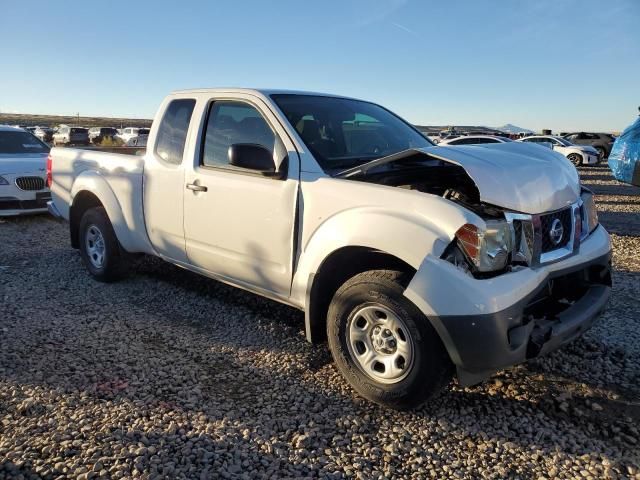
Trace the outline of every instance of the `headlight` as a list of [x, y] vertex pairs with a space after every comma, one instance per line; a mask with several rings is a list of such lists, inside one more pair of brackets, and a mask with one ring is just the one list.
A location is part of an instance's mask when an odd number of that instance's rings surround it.
[[9, 183], [4, 177], [0, 176], [0, 185], [9, 185]]
[[597, 211], [597, 207], [596, 207], [592, 192], [588, 190], [583, 190], [581, 195], [582, 205], [582, 235], [585, 236], [589, 234], [597, 227], [599, 223]]
[[509, 255], [512, 249], [511, 232], [508, 223], [503, 220], [487, 220], [486, 227], [483, 231], [473, 224], [466, 224], [455, 233], [460, 247], [474, 267], [480, 272], [488, 272], [501, 270], [505, 268], [509, 259]]

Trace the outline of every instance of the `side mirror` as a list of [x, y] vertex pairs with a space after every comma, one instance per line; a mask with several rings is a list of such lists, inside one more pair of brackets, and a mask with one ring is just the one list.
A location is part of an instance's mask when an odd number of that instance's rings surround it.
[[228, 150], [228, 156], [229, 164], [236, 167], [245, 169], [252, 170], [265, 176], [273, 177], [277, 177], [281, 174], [276, 171], [272, 152], [263, 146], [256, 144], [232, 144]]

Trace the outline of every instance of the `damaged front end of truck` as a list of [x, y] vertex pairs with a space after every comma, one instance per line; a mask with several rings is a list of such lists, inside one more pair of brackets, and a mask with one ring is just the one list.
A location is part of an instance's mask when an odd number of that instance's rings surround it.
[[436, 329], [458, 371], [458, 378], [463, 386], [478, 383], [500, 368], [522, 362], [548, 352], [573, 339], [589, 328], [607, 303], [611, 286], [609, 234], [599, 225], [592, 193], [581, 186], [575, 168], [563, 158], [536, 146], [501, 144], [494, 148], [474, 147], [438, 147], [408, 150], [337, 173], [338, 177], [407, 189], [441, 197], [475, 213], [483, 222], [461, 224], [440, 256], [428, 254], [404, 294], [424, 312]]

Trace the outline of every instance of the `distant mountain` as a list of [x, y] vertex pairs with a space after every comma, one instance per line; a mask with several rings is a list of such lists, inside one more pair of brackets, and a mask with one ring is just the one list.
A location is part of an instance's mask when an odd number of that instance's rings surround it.
[[497, 130], [500, 130], [509, 133], [513, 134], [526, 133], [530, 133], [530, 134], [534, 133], [533, 131], [511, 124], [507, 124], [500, 127], [496, 127]]

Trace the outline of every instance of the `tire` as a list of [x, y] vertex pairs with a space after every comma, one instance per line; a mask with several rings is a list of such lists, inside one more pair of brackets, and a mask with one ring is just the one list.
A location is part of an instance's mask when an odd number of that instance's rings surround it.
[[[452, 377], [453, 366], [437, 333], [421, 311], [402, 294], [411, 277], [403, 272], [387, 270], [372, 270], [354, 276], [341, 286], [335, 294], [328, 309], [327, 328], [329, 346], [336, 365], [349, 384], [364, 398], [381, 405], [400, 410], [415, 408], [425, 402], [449, 383]], [[367, 369], [359, 359], [368, 357], [376, 358]], [[393, 341], [386, 326], [393, 329]]]
[[96, 207], [87, 210], [82, 217], [79, 226], [79, 248], [82, 259], [89, 273], [97, 280], [103, 282], [111, 282], [123, 278], [128, 272], [129, 262], [128, 255], [122, 248], [116, 236], [111, 223], [103, 207]]
[[577, 167], [582, 165], [582, 157], [581, 155], [576, 153], [572, 153], [567, 156], [568, 160], [571, 161], [572, 164]]
[[604, 161], [606, 156], [606, 151], [603, 147], [597, 146], [595, 147], [598, 152], [598, 163], [600, 163]]

